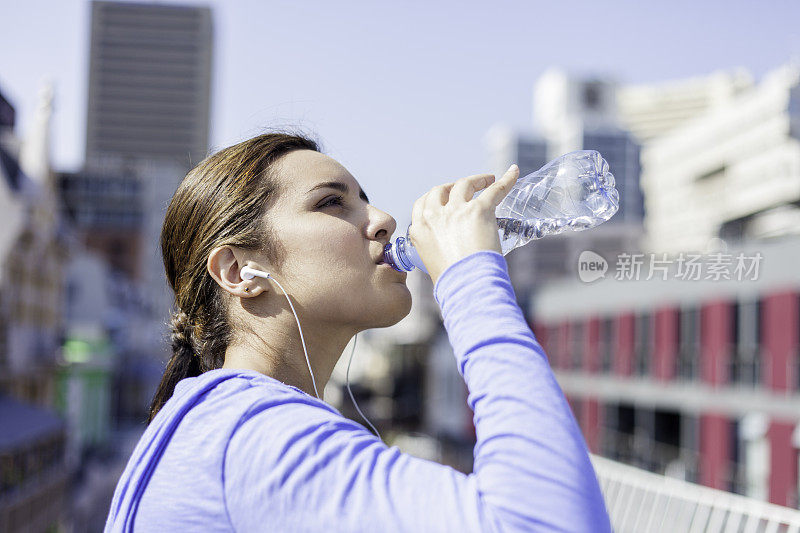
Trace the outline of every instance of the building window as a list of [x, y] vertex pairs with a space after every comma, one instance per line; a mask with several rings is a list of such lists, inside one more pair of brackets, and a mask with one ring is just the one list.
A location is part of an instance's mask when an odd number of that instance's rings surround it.
[[586, 109], [594, 110], [600, 108], [602, 89], [600, 84], [595, 82], [587, 82], [583, 88], [583, 102]]
[[698, 379], [700, 332], [700, 315], [699, 310], [694, 306], [683, 308], [679, 311], [679, 347], [677, 361], [677, 370], [676, 374], [679, 379], [690, 380]]
[[731, 319], [731, 341], [732, 345], [729, 376], [732, 383], [753, 387], [760, 383], [760, 355], [761, 333], [760, 319], [762, 310], [761, 300], [740, 300], [732, 306]]

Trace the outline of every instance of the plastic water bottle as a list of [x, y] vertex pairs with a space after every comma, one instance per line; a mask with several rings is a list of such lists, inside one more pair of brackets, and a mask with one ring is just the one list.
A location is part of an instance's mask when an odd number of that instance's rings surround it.
[[[539, 170], [518, 179], [512, 189], [496, 208], [496, 216], [503, 255], [536, 239], [561, 233], [566, 230], [581, 231], [598, 225], [610, 219], [618, 210], [619, 194], [615, 187], [615, 181], [607, 163], [596, 150], [581, 150], [568, 153], [548, 163]], [[410, 271], [416, 268], [428, 273], [416, 250], [411, 243], [407, 231], [405, 237], [399, 237], [384, 247], [384, 260], [398, 271]]]

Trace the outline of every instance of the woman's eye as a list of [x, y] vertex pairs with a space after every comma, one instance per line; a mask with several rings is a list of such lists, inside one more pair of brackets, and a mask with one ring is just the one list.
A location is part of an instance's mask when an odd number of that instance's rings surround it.
[[340, 196], [334, 196], [325, 201], [317, 207], [323, 208], [321, 207], [326, 207], [332, 205], [343, 205], [343, 198]]

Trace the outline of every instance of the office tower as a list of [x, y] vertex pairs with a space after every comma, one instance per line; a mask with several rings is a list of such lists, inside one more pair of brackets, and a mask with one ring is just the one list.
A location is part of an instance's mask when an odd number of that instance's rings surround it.
[[[163, 269], [157, 254], [148, 253], [164, 215], [164, 207], [186, 172], [206, 156], [208, 145], [212, 36], [212, 14], [210, 8], [181, 5], [95, 1], [92, 5], [91, 40], [87, 115], [86, 158], [84, 170], [61, 176], [63, 206], [84, 238], [87, 246], [105, 257], [114, 271], [123, 273], [130, 279], [144, 281], [147, 272]], [[147, 191], [159, 190], [160, 203], [147, 201]]]
[[530, 133], [523, 133], [501, 124], [495, 124], [486, 134], [483, 140], [489, 154], [489, 160], [491, 171], [498, 177], [502, 176], [512, 163], [516, 163], [520, 169], [520, 177], [524, 176], [537, 170], [548, 162], [548, 147], [544, 140]]
[[548, 144], [550, 159], [574, 150], [590, 149], [599, 151], [607, 161], [616, 180], [616, 187], [620, 194], [620, 210], [607, 224], [624, 224], [641, 225], [644, 213], [644, 200], [639, 186], [640, 168], [639, 143], [619, 121], [616, 94], [619, 86], [612, 79], [573, 76], [559, 69], [549, 69], [537, 81], [534, 88], [534, 104], [535, 120]]
[[[497, 123], [489, 129], [483, 140], [488, 151], [491, 170], [499, 179], [513, 162], [520, 167], [520, 178], [536, 171], [548, 162], [548, 146], [544, 140], [530, 133], [521, 132]], [[514, 250], [506, 256], [510, 276], [514, 285], [518, 302], [523, 311], [527, 309], [531, 292], [535, 284], [552, 275], [559, 276], [564, 272], [564, 248], [562, 238], [539, 241], [535, 247], [527, 246]]]
[[615, 178], [616, 187], [620, 194], [620, 203], [619, 210], [609, 222], [614, 225], [628, 223], [641, 226], [644, 216], [644, 200], [640, 185], [641, 168], [640, 163], [640, 147], [631, 133], [623, 129], [615, 127], [599, 128], [582, 131], [581, 149], [596, 150], [601, 153], [608, 164]]
[[210, 8], [193, 6], [95, 1], [92, 5], [91, 40], [87, 116], [86, 147], [87, 167], [107, 155], [148, 159], [172, 159], [188, 169], [198, 163], [205, 155], [208, 147], [210, 91], [212, 53], [212, 21]]
[[620, 209], [611, 220], [587, 232], [567, 232], [542, 239], [514, 250], [505, 257], [520, 306], [526, 314], [537, 286], [565, 276], [575, 275], [578, 258], [583, 251], [590, 250], [602, 255], [611, 261], [619, 253], [638, 250], [642, 232], [643, 200], [639, 185], [639, 146], [634, 137], [618, 124], [615, 94], [616, 84], [608, 79], [571, 77], [559, 69], [550, 69], [542, 75], [535, 85], [533, 105], [536, 129], [524, 134], [498, 125], [491, 128], [484, 139], [493, 171], [501, 175], [512, 162], [519, 164], [522, 177], [538, 169], [551, 160], [570, 151], [588, 149], [599, 151], [608, 163], [620, 194]]

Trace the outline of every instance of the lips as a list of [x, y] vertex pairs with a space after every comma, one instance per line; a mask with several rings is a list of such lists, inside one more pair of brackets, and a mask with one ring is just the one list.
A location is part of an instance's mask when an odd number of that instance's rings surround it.
[[386, 259], [388, 251], [391, 245], [388, 242], [380, 251], [378, 256], [374, 259], [375, 264], [379, 265], [387, 263]]

